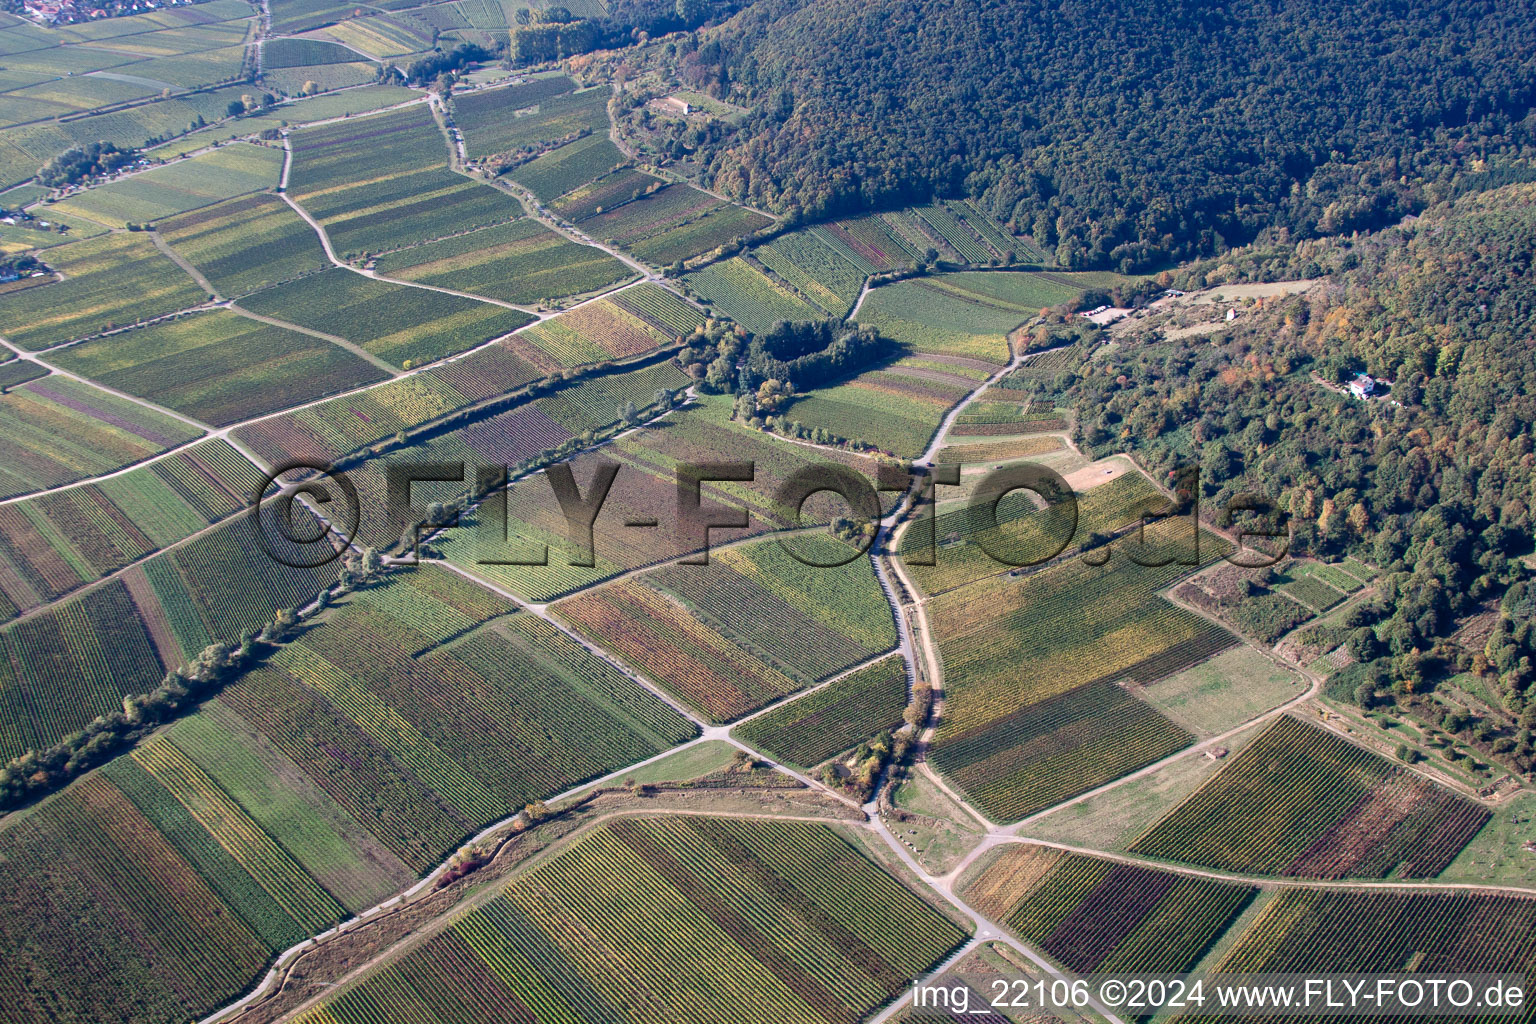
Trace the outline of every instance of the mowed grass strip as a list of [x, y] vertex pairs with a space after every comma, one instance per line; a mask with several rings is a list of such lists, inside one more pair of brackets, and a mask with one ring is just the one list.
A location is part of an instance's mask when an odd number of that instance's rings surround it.
[[80, 241], [50, 251], [47, 262], [64, 280], [0, 295], [0, 333], [17, 346], [33, 351], [189, 308], [207, 300], [207, 296], [183, 270], [156, 249], [152, 241], [142, 234], [124, 233]]
[[482, 229], [388, 254], [376, 261], [375, 269], [388, 276], [440, 286], [515, 303], [526, 304], [599, 290], [634, 276], [632, 271], [618, 260], [596, 248], [572, 242], [531, 219]]
[[420, 288], [414, 288], [370, 279], [342, 268], [335, 268], [246, 296], [241, 306], [255, 312], [349, 340], [392, 365], [421, 364], [448, 356], [509, 333], [533, 321], [529, 314], [484, 302]]
[[259, 322], [221, 309], [161, 322], [66, 348], [58, 353], [59, 365], [112, 388], [144, 397], [204, 422], [225, 425], [387, 378], [382, 370], [332, 342]]

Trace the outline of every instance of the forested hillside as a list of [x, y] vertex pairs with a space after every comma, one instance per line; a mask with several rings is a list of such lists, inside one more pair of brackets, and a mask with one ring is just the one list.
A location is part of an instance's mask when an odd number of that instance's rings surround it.
[[[1099, 451], [1134, 449], [1160, 472], [1197, 457], [1212, 508], [1242, 490], [1266, 495], [1291, 515], [1298, 550], [1331, 557], [1350, 552], [1386, 569], [1379, 600], [1360, 609], [1347, 624], [1350, 649], [1370, 670], [1348, 676], [1356, 682], [1412, 694], [1421, 680], [1468, 668], [1497, 678], [1494, 688], [1510, 716], [1521, 720], [1518, 757], [1527, 768], [1536, 758], [1530, 730], [1536, 723], [1533, 610], [1522, 583], [1504, 597], [1502, 622], [1484, 649], [1460, 652], [1440, 645], [1457, 621], [1524, 574], [1515, 560], [1530, 555], [1536, 403], [1536, 288], [1529, 274], [1536, 251], [1536, 185], [1520, 184], [1465, 196], [1399, 226], [1369, 236], [1236, 251], [1175, 275], [1174, 283], [1189, 286], [1327, 275], [1303, 295], [1275, 300], [1215, 332], [1106, 349], [1087, 371], [1065, 380], [1085, 443]], [[1390, 383], [1386, 394], [1368, 401], [1353, 400], [1338, 385], [1361, 371]]]
[[761, 0], [706, 38], [685, 60], [691, 77], [756, 101], [740, 132], [707, 146], [706, 173], [718, 190], [774, 208], [815, 216], [939, 195], [980, 194], [993, 211], [1052, 248], [1063, 265], [1131, 268], [1221, 251], [1274, 224], [1304, 235], [1383, 227], [1422, 203], [1426, 184], [1444, 180], [1467, 161], [1525, 152], [1535, 131], [1536, 58], [1530, 41], [1536, 3], [1457, 0], [1427, 8], [1393, 0], [1205, 3], [1171, 0], [1146, 5], [1113, 0]]

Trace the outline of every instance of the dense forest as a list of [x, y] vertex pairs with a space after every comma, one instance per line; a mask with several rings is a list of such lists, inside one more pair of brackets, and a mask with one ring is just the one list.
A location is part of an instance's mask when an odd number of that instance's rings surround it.
[[813, 217], [943, 195], [970, 194], [1049, 248], [1064, 266], [1129, 269], [1219, 252], [1273, 226], [1303, 236], [1380, 228], [1425, 205], [1423, 187], [1479, 160], [1525, 155], [1536, 130], [1536, 58], [1529, 30], [1536, 21], [1536, 0], [1456, 0], [1427, 7], [1394, 0], [1241, 0], [1228, 6], [1171, 0], [1149, 5], [1106, 0], [762, 0], [701, 38], [681, 61], [690, 84], [753, 103], [753, 113], [737, 133], [710, 143], [701, 154], [710, 184], [731, 196]]
[[[1208, 509], [1218, 509], [1239, 492], [1256, 492], [1289, 516], [1297, 552], [1333, 557], [1351, 552], [1385, 569], [1378, 599], [1351, 614], [1346, 641], [1361, 665], [1342, 677], [1360, 703], [1409, 698], [1439, 676], [1469, 670], [1485, 676], [1520, 733], [1506, 738], [1524, 771], [1536, 762], [1536, 603], [1526, 586], [1536, 479], [1536, 284], [1529, 273], [1536, 258], [1536, 185], [1520, 184], [1468, 195], [1375, 234], [1238, 250], [1179, 272], [1171, 282], [1185, 287], [1326, 275], [1304, 294], [1275, 299], [1210, 333], [1099, 349], [1087, 369], [1056, 381], [1076, 410], [1081, 442], [1096, 452], [1132, 449], [1159, 473], [1198, 460]], [[1485, 648], [1468, 651], [1443, 643], [1459, 619], [1497, 599], [1500, 620]], [[1337, 385], [1362, 371], [1389, 383], [1385, 394], [1365, 402], [1352, 398]]]

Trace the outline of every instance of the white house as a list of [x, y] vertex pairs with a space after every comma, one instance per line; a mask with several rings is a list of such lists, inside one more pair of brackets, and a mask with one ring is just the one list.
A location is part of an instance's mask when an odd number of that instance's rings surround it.
[[1361, 374], [1348, 384], [1348, 388], [1351, 395], [1360, 400], [1365, 400], [1374, 393], [1376, 381], [1367, 374]]

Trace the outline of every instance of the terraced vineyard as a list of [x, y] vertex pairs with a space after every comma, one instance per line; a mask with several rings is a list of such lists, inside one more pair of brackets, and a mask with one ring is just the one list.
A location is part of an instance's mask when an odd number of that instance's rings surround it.
[[900, 727], [907, 702], [907, 673], [904, 660], [894, 654], [742, 724], [732, 733], [739, 739], [792, 766], [807, 769], [858, 745], [862, 741], [879, 733]]
[[1003, 845], [993, 861], [967, 885], [963, 895], [979, 911], [1003, 923], [1020, 938], [1037, 945], [1068, 970], [1082, 974], [1183, 973], [1191, 969], [1255, 896], [1258, 889], [1096, 858], [1028, 844]]
[[1430, 878], [1445, 868], [1491, 817], [1486, 809], [1321, 728], [1283, 715], [1236, 759], [1131, 845], [1135, 852], [1235, 871], [1315, 878]]
[[893, 997], [963, 940], [960, 929], [870, 862], [833, 828], [805, 823], [730, 821], [691, 817], [615, 821], [598, 827], [552, 860], [508, 884], [498, 896], [300, 1018], [303, 1024], [340, 1024], [395, 1018], [409, 1006], [430, 1013], [451, 1009], [476, 1021], [506, 1020], [521, 1010], [545, 1019], [594, 1019], [631, 1024], [677, 1016], [755, 1024], [830, 1024], [858, 1020]]
[[[436, 863], [467, 834], [533, 800], [657, 752], [695, 733], [692, 726], [643, 689], [541, 620], [517, 613], [487, 591], [438, 569], [424, 568], [352, 596], [323, 623], [230, 686], [203, 709], [57, 795], [0, 823], [7, 862], [27, 874], [0, 895], [0, 928], [10, 952], [0, 970], [0, 983], [14, 1012], [61, 1021], [150, 1021], [202, 1016], [252, 983], [274, 953], [378, 901]], [[69, 969], [88, 956], [92, 972]]]

